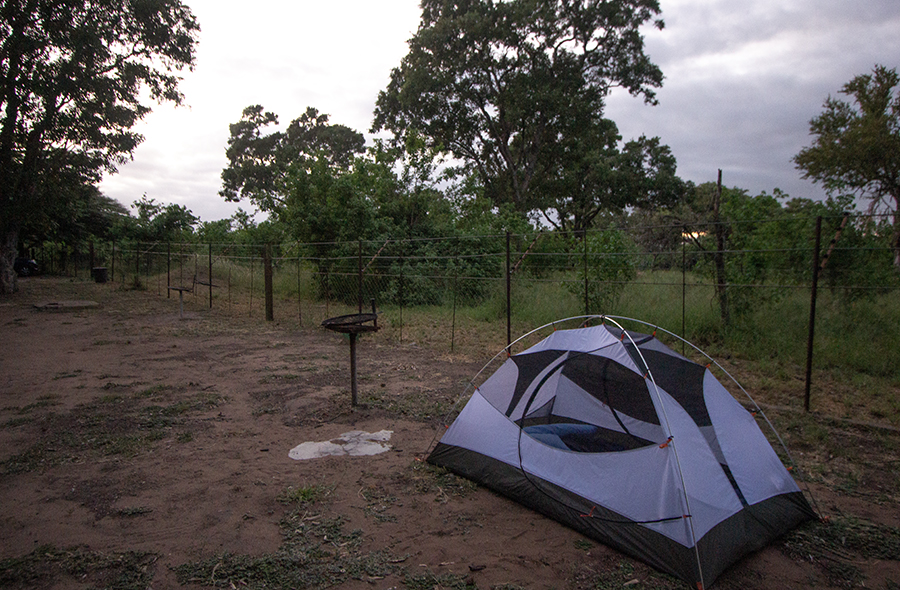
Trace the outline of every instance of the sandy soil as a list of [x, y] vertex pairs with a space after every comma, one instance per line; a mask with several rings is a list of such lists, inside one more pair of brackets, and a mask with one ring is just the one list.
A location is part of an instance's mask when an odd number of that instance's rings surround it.
[[[6, 560], [0, 587], [86, 588], [104, 585], [89, 572], [46, 572], [27, 581], [10, 575], [11, 561], [44, 546], [107, 555], [138, 552], [153, 589], [194, 588], [213, 582], [223, 587], [241, 587], [241, 578], [223, 578], [224, 566], [201, 576], [179, 575], [178, 565], [206, 562], [224, 564], [227, 556], [274, 555], [295, 531], [340, 516], [346, 541], [332, 543], [331, 554], [382, 555], [382, 573], [343, 576], [339, 588], [465, 587], [492, 588], [680, 588], [680, 583], [499, 496], [429, 469], [420, 460], [442, 428], [440, 414], [452, 404], [484, 361], [445, 356], [415, 346], [393, 346], [362, 337], [359, 347], [360, 407], [350, 408], [349, 349], [345, 338], [323, 330], [228, 316], [225, 312], [188, 307], [186, 318], [179, 318], [177, 299], [76, 280], [35, 278], [20, 282], [21, 292], [0, 301], [0, 558]], [[715, 587], [741, 589], [829, 587], [900, 588], [900, 562], [850, 546], [821, 551], [803, 543], [807, 536], [791, 537], [741, 561], [722, 576]], [[848, 435], [848, 445], [878, 444], [894, 453], [877, 460], [866, 453], [815, 460], [855, 463], [864, 467], [822, 468], [812, 489], [825, 512], [845, 519], [850, 516], [887, 527], [900, 527], [896, 487], [898, 436], [867, 431]], [[374, 431], [393, 430], [390, 452], [373, 456], [291, 460], [288, 451], [305, 441], [329, 441], [350, 430]], [[99, 307], [64, 311], [37, 311], [35, 303], [91, 299]], [[292, 503], [284, 498], [297, 489], [318, 489], [314, 503]], [[808, 447], [804, 456], [814, 459], [817, 450]], [[318, 546], [331, 543], [324, 532]]]

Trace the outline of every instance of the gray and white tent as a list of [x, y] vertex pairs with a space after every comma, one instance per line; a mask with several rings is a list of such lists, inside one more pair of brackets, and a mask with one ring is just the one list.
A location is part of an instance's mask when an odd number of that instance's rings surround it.
[[708, 368], [673, 351], [654, 336], [627, 331], [607, 315], [604, 325], [557, 331], [523, 352], [509, 357], [475, 392], [426, 460], [471, 479], [697, 587], [707, 587], [732, 563], [816, 515], [760, 428], [753, 414], [733, 398]]

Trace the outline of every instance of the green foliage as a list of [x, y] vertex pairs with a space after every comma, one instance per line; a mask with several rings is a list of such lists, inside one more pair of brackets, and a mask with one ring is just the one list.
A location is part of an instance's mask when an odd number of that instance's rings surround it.
[[344, 125], [328, 124], [328, 116], [309, 106], [305, 113], [290, 123], [286, 130], [263, 134], [264, 127], [278, 123], [278, 116], [259, 105], [245, 107], [240, 121], [230, 125], [230, 136], [226, 153], [230, 165], [222, 171], [223, 188], [219, 194], [229, 201], [239, 201], [247, 197], [261, 211], [272, 212], [278, 211], [284, 203], [285, 191], [284, 181], [291, 168], [302, 167], [309, 161], [320, 161], [327, 167], [347, 169], [356, 154], [362, 153], [364, 146], [364, 136]]
[[[613, 126], [602, 118], [604, 100], [611, 86], [620, 86], [652, 103], [655, 99], [653, 88], [660, 86], [663, 74], [646, 56], [640, 28], [660, 12], [657, 0], [629, 0], [612, 3], [592, 4], [519, 0], [500, 2], [485, 0], [464, 3], [430, 0], [422, 2], [422, 21], [416, 34], [409, 42], [410, 49], [377, 101], [373, 131], [390, 130], [400, 142], [411, 133], [423, 136], [431, 148], [449, 153], [462, 162], [462, 176], [476, 179], [482, 194], [495, 208], [508, 204], [521, 215], [553, 209], [553, 179], [569, 172], [573, 153], [586, 162], [597, 163], [601, 157], [594, 148], [614, 145], [618, 139]], [[567, 176], [567, 182], [574, 182], [577, 173]], [[661, 20], [652, 23], [661, 29]]]
[[160, 204], [153, 199], [148, 199], [145, 194], [140, 200], [134, 202], [132, 206], [137, 212], [137, 217], [128, 217], [121, 219], [124, 226], [120, 236], [143, 242], [172, 242], [176, 243], [190, 240], [199, 221], [186, 207], [172, 203], [167, 205]]
[[119, 0], [97, 3], [11, 0], [2, 5], [0, 52], [4, 81], [0, 93], [3, 116], [0, 120], [0, 293], [15, 289], [11, 266], [20, 231], [42, 233], [37, 228], [51, 220], [63, 220], [60, 203], [89, 196], [88, 187], [98, 182], [103, 171], [112, 171], [130, 155], [143, 138], [132, 128], [151, 110], [142, 103], [149, 96], [152, 100], [180, 103], [178, 70], [192, 67], [199, 26], [189, 9], [178, 0], [147, 2]]
[[857, 76], [843, 86], [840, 92], [853, 98], [854, 104], [830, 97], [825, 101], [823, 113], [810, 121], [810, 132], [814, 137], [813, 145], [801, 150], [793, 159], [798, 168], [804, 172], [804, 176], [822, 184], [830, 194], [852, 193], [870, 198], [873, 211], [884, 205], [895, 212], [891, 244], [894, 249], [894, 265], [900, 268], [900, 165], [900, 76], [896, 70], [877, 64], [872, 73]]
[[637, 250], [632, 240], [621, 230], [609, 229], [590, 233], [579, 242], [572, 241], [571, 248], [575, 259], [582, 258], [574, 264], [578, 283], [568, 283], [569, 290], [574, 294], [585, 298], [585, 288], [588, 308], [584, 313], [605, 313], [614, 307], [626, 284], [636, 278]]
[[[723, 188], [720, 210], [720, 225], [713, 224], [710, 213], [715, 185], [707, 184], [698, 186], [694, 202], [694, 224], [688, 226], [691, 245], [687, 265], [706, 277], [717, 281], [715, 261], [717, 255], [716, 228], [724, 234], [724, 263], [728, 310], [734, 320], [739, 321], [760, 306], [771, 305], [785, 297], [793, 286], [808, 286], [811, 281], [816, 217], [823, 217], [820, 258], [824, 260], [830, 249], [831, 253], [820, 276], [820, 284], [829, 286], [847, 300], [873, 296], [881, 289], [890, 289], [898, 286], [898, 278], [891, 265], [889, 223], [883, 218], [856, 217], [848, 224], [843, 217], [853, 213], [853, 198], [847, 195], [830, 197], [824, 202], [790, 198], [779, 191], [752, 196], [737, 188]], [[831, 238], [838, 238], [833, 248], [828, 248]]]
[[692, 186], [676, 176], [676, 161], [669, 147], [661, 144], [659, 138], [648, 139], [644, 136], [628, 142], [620, 149], [618, 143], [620, 139], [614, 122], [605, 120], [596, 124], [598, 137], [586, 137], [588, 130], [579, 130], [582, 136], [566, 138], [572, 145], [565, 148], [560, 170], [534, 190], [545, 192], [547, 196], [541, 208], [546, 221], [561, 230], [578, 232], [591, 228], [603, 213], [613, 211], [624, 211], [626, 207], [653, 209], [672, 207], [686, 196]]

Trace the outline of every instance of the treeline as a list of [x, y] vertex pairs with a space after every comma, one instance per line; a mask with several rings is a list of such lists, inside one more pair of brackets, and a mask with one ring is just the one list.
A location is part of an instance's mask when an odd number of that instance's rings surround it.
[[[303, 186], [316, 186], [317, 201], [304, 201], [310, 215], [274, 215], [260, 223], [242, 209], [228, 219], [204, 222], [182, 206], [159, 204], [145, 197], [132, 205], [133, 214], [107, 199], [97, 199], [100, 209], [67, 226], [82, 232], [61, 234], [56, 238], [76, 252], [87, 253], [91, 242], [114, 242], [121, 251], [178, 251], [180, 245], [215, 245], [215, 251], [261, 258], [267, 245], [274, 259], [302, 259], [317, 281], [317, 297], [345, 296], [347, 304], [356, 302], [355, 288], [341, 294], [329, 283], [336, 276], [356, 276], [360, 264], [364, 265], [369, 298], [399, 302], [401, 292], [404, 305], [442, 305], [448, 279], [459, 278], [469, 282], [463, 303], [478, 304], [489, 292], [477, 286], [479, 279], [502, 279], [505, 271], [505, 238], [509, 232], [515, 276], [563, 282], [592, 311], [612, 309], [626, 285], [637, 280], [640, 273], [672, 270], [689, 272], [715, 286], [723, 322], [738, 319], [762, 304], [775, 302], [793, 288], [810, 286], [817, 219], [821, 217], [821, 284], [834, 290], [845, 300], [871, 296], [897, 287], [897, 275], [892, 265], [891, 218], [857, 213], [852, 197], [831, 198], [823, 202], [791, 198], [783, 193], [751, 195], [745, 190], [708, 183], [695, 187], [675, 207], [611, 212], [598, 216], [590, 230], [564, 231], [524, 222], [518, 216], [476, 209], [477, 199], [455, 200], [437, 187], [415, 191], [389, 166], [378, 166], [359, 157], [347, 170], [315, 168], [305, 177]], [[355, 206], [343, 207], [346, 198]]]

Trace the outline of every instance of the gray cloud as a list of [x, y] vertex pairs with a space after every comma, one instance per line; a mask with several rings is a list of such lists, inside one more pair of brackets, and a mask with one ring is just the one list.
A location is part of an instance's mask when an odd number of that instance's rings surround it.
[[[654, 108], [620, 91], [610, 96], [606, 115], [617, 123], [626, 140], [643, 134], [659, 137], [674, 150], [682, 177], [699, 183], [714, 180], [720, 167], [726, 184], [747, 189], [754, 194], [779, 188], [796, 197], [823, 198], [823, 190], [800, 178], [790, 159], [810, 141], [807, 122], [821, 111], [823, 101], [854, 76], [871, 70], [876, 63], [900, 68], [900, 2], [896, 0], [758, 0], [749, 4], [725, 0], [661, 0], [665, 29], [647, 31], [647, 50], [667, 77]], [[387, 0], [378, 3], [344, 0], [327, 3], [286, 3], [275, 0], [257, 0], [249, 11], [244, 3], [216, 0], [187, 0], [203, 27], [196, 71], [185, 75], [183, 89], [190, 109], [158, 108], [139, 129], [147, 139], [134, 153], [134, 160], [100, 186], [105, 193], [127, 205], [146, 193], [149, 198], [185, 205], [206, 221], [229, 216], [237, 207], [218, 197], [229, 124], [236, 121], [244, 107], [258, 103], [279, 114], [284, 125], [310, 105], [331, 116], [332, 121], [365, 131], [370, 127], [375, 98], [406, 51], [405, 42], [418, 27], [418, 0]]]
[[823, 198], [823, 190], [802, 178], [791, 162], [793, 156], [810, 142], [808, 121], [819, 113], [827, 95], [837, 95], [840, 88], [855, 75], [869, 72], [877, 62], [892, 67], [900, 67], [900, 46], [896, 42], [896, 31], [900, 30], [900, 4], [893, 0], [869, 0], [859, 4], [842, 0], [736, 3], [726, 0], [662, 0], [665, 30], [647, 33], [648, 52], [668, 77], [658, 94], [659, 105], [652, 108], [620, 92], [610, 96], [607, 116], [616, 121], [626, 139], [640, 134], [657, 135], [674, 150], [682, 177], [698, 182], [714, 181], [717, 169], [723, 169], [724, 183], [758, 193], [779, 188], [796, 197]]

